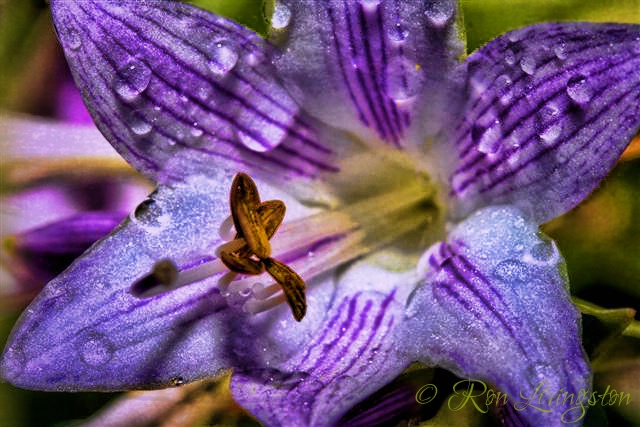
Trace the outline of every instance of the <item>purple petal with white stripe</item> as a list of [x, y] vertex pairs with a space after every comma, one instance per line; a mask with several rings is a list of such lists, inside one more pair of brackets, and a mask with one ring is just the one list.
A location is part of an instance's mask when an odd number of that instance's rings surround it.
[[271, 62], [272, 49], [256, 34], [230, 21], [184, 3], [171, 1], [141, 1], [135, 2], [54, 0], [52, 4], [54, 23], [77, 84], [98, 127], [115, 148], [138, 170], [159, 182], [179, 180], [190, 174], [210, 174], [222, 164], [266, 174], [294, 176], [313, 176], [322, 171], [336, 170], [331, 161], [331, 150], [319, 142], [315, 128], [304, 118], [295, 102], [281, 86]]
[[408, 140], [417, 140], [419, 134], [423, 139], [425, 131], [433, 132], [440, 123], [439, 116], [443, 99], [444, 78], [460, 51], [455, 41], [456, 6], [454, 1], [403, 2], [399, 0], [353, 1], [338, 0], [324, 1], [278, 1], [277, 12], [281, 14], [283, 9], [291, 13], [286, 42], [282, 48], [283, 54], [275, 63], [295, 97], [314, 116], [331, 125], [354, 132], [365, 140], [380, 139], [394, 146], [401, 146]]
[[[299, 426], [332, 426], [354, 405], [397, 377], [412, 362], [402, 350], [406, 330], [402, 328], [404, 315], [403, 290], [395, 288], [393, 279], [381, 272], [378, 276], [362, 275], [361, 265], [353, 268], [348, 277], [343, 277], [340, 284], [342, 291], [337, 293], [327, 315], [309, 343], [302, 347], [288, 360], [261, 370], [239, 370], [234, 373], [231, 385], [234, 398], [266, 425]], [[365, 282], [378, 282], [370, 291]], [[379, 283], [385, 280], [389, 280], [383, 286]]]
[[[573, 405], [548, 399], [558, 393], [573, 393], [577, 397], [581, 391], [588, 392], [591, 384], [591, 373], [580, 341], [581, 329], [579, 312], [571, 302], [564, 262], [554, 243], [539, 235], [536, 224], [526, 221], [519, 211], [512, 207], [489, 207], [477, 212], [450, 233], [448, 240], [434, 245], [422, 258], [418, 269], [424, 273], [424, 282], [416, 291], [407, 308], [414, 336], [416, 358], [428, 364], [445, 367], [461, 377], [482, 381], [508, 395], [509, 405], [516, 409], [509, 414], [519, 417], [522, 424], [557, 426], [565, 425], [561, 417], [566, 413], [564, 421], [576, 420], [581, 410], [569, 411]], [[538, 393], [548, 389], [540, 404], [536, 395], [532, 403], [542, 407], [544, 412], [531, 407], [523, 408], [526, 396], [532, 396], [540, 385]]]
[[460, 203], [457, 213], [462, 217], [481, 206], [500, 203], [515, 204], [540, 224], [572, 208], [590, 193], [611, 168], [640, 125], [640, 25], [568, 23], [537, 25], [512, 32], [500, 37], [470, 56], [465, 65], [467, 74], [466, 87], [468, 101], [451, 136], [457, 155], [457, 163], [450, 177], [451, 196]]

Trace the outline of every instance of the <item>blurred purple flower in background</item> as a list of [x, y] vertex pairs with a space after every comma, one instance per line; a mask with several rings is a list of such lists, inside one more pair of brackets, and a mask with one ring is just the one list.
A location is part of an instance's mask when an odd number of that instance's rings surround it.
[[[640, 126], [640, 26], [610, 24], [543, 24], [509, 32], [459, 63], [462, 48], [457, 38], [455, 1], [276, 2], [269, 43], [239, 25], [191, 6], [171, 1], [95, 2], [52, 0], [53, 20], [73, 73], [97, 127], [120, 154], [141, 173], [158, 184], [158, 189], [109, 235], [48, 284], [19, 320], [3, 353], [1, 376], [16, 386], [45, 390], [115, 390], [160, 388], [214, 376], [233, 366], [232, 396], [266, 425], [333, 425], [354, 405], [398, 376], [413, 361], [444, 367], [461, 377], [482, 380], [514, 399], [544, 383], [552, 395], [562, 390], [576, 395], [591, 388], [591, 373], [581, 344], [580, 315], [570, 299], [564, 262], [555, 244], [539, 232], [538, 226], [579, 204], [608, 172]], [[228, 194], [232, 178], [239, 170], [254, 175], [263, 198], [281, 198], [288, 207], [285, 223], [272, 240], [273, 253], [295, 269], [307, 282], [307, 316], [295, 323], [278, 286], [264, 276], [228, 276], [215, 251], [234, 236], [229, 226]], [[547, 412], [507, 404], [500, 415], [507, 424], [554, 425], [583, 420], [582, 408], [566, 403]], [[165, 258], [179, 266], [177, 275], [156, 297], [138, 298], [130, 288]], [[96, 225], [94, 214], [19, 238], [23, 248], [48, 246], [61, 232]]]

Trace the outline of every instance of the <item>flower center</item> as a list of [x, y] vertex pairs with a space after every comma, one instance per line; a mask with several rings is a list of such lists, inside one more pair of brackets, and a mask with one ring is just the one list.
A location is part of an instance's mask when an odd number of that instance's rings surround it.
[[[440, 238], [442, 214], [434, 182], [416, 172], [415, 166], [401, 155], [383, 156], [371, 152], [364, 157], [353, 158], [345, 164], [339, 178], [333, 178], [325, 181], [335, 198], [316, 209], [316, 214], [282, 224], [286, 205], [278, 200], [261, 201], [255, 183], [245, 174], [238, 174], [233, 182], [230, 196], [231, 216], [220, 225], [220, 236], [227, 241], [217, 248], [215, 256], [178, 266], [170, 260], [160, 260], [149, 274], [137, 281], [131, 288], [131, 293], [140, 297], [150, 296], [221, 274], [217, 284], [221, 293], [231, 305], [240, 306], [245, 312], [253, 314], [268, 310], [285, 302], [289, 304], [295, 319], [301, 321], [306, 311], [305, 283], [344, 264], [384, 248], [393, 249], [378, 261], [384, 263], [392, 260], [398, 266], [398, 255], [410, 265], [415, 265], [420, 254], [419, 248]], [[264, 281], [266, 271], [272, 280]]]

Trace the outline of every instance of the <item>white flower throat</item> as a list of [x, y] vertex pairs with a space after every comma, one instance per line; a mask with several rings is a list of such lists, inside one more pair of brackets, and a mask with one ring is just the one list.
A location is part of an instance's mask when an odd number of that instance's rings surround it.
[[[261, 201], [256, 184], [247, 174], [238, 173], [231, 186], [230, 203], [231, 215], [219, 226], [220, 237], [228, 242], [218, 246], [214, 257], [180, 266], [169, 259], [158, 260], [150, 273], [137, 281], [131, 288], [131, 293], [139, 297], [147, 297], [196, 282], [215, 275], [222, 275], [217, 282], [222, 295], [226, 297], [229, 303], [253, 314], [268, 310], [285, 302], [289, 304], [295, 319], [300, 321], [306, 313], [306, 282], [343, 264], [384, 248], [393, 248], [406, 259], [416, 262], [421, 250], [441, 236], [443, 213], [434, 182], [417, 171], [406, 153], [390, 150], [382, 155], [372, 151], [345, 161], [339, 174], [329, 177], [326, 183], [335, 199], [316, 214], [289, 222], [283, 222], [285, 206], [281, 200]], [[271, 278], [265, 284], [265, 276]]]

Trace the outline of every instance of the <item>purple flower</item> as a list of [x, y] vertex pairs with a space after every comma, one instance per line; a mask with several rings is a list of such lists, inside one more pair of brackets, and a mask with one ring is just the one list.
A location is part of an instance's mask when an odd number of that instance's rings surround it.
[[[591, 373], [580, 340], [580, 316], [570, 299], [564, 262], [555, 244], [538, 231], [538, 225], [576, 206], [605, 176], [640, 125], [640, 26], [608, 24], [542, 24], [507, 33], [459, 63], [462, 50], [456, 34], [457, 9], [453, 1], [283, 1], [276, 4], [270, 31], [270, 43], [234, 23], [188, 5], [166, 1], [131, 2], [51, 0], [54, 22], [76, 82], [99, 129], [130, 164], [158, 184], [158, 189], [128, 219], [49, 284], [20, 319], [9, 340], [2, 359], [2, 376], [17, 386], [46, 390], [112, 390], [159, 388], [213, 376], [231, 366], [234, 370], [231, 386], [234, 398], [267, 425], [332, 425], [351, 407], [396, 377], [413, 361], [445, 367], [461, 377], [480, 380], [510, 396], [501, 414], [509, 424], [554, 425], [583, 420], [587, 400], [559, 403], [553, 397], [566, 392], [578, 399], [591, 389]], [[217, 257], [218, 248], [233, 237], [228, 203], [231, 180], [241, 170], [254, 177], [263, 200], [277, 198], [287, 203], [287, 220], [271, 240], [271, 254], [292, 267], [307, 283], [307, 313], [301, 322], [295, 322], [279, 288], [268, 275], [231, 275]], [[153, 289], [165, 291], [147, 299], [132, 295], [158, 262], [167, 259], [177, 266], [177, 277]]]

